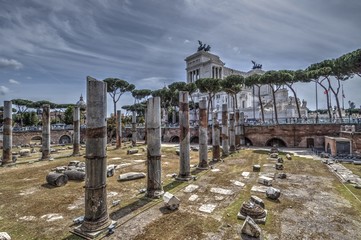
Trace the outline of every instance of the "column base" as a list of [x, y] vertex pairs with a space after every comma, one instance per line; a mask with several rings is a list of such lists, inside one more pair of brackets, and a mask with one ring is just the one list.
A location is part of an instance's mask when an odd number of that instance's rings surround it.
[[146, 197], [156, 199], [162, 198], [161, 197], [164, 193], [164, 191], [162, 190], [154, 190], [152, 191], [147, 191], [145, 195]]
[[205, 166], [197, 166], [197, 168], [195, 169], [202, 170], [208, 170], [209, 168], [209, 166], [207, 165]]
[[191, 176], [177, 176], [175, 179], [175, 180], [180, 181], [188, 181], [194, 178], [190, 175]]
[[[112, 220], [112, 221], [109, 222], [109, 225], [105, 226], [104, 228], [94, 232], [86, 232], [82, 230], [81, 229], [81, 225], [80, 225], [76, 227], [72, 230], [70, 230], [71, 233], [75, 235], [79, 236], [85, 239], [93, 239], [106, 236], [113, 233], [113, 231], [117, 224], [117, 222]], [[112, 226], [112, 228], [109, 227]]]

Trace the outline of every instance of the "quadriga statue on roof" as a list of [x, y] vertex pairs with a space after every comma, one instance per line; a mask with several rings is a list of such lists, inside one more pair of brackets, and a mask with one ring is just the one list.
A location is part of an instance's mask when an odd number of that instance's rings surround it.
[[257, 64], [256, 62], [252, 60], [251, 63], [252, 61], [253, 65], [252, 69], [262, 69], [262, 65], [261, 64]]
[[203, 44], [202, 41], [198, 40], [199, 45], [198, 50], [199, 51], [203, 51], [201, 50], [206, 51], [210, 51], [211, 48], [210, 45]]

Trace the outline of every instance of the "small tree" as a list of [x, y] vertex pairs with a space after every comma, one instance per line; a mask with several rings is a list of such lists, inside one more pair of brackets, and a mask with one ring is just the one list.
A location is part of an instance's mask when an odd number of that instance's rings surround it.
[[127, 81], [116, 78], [107, 78], [103, 80], [103, 81], [107, 83], [107, 91], [111, 97], [113, 102], [114, 117], [115, 115], [116, 117], [116, 105], [122, 95], [126, 92], [130, 92], [134, 90], [135, 89], [135, 85], [128, 83]]
[[222, 90], [229, 94], [232, 98], [234, 103], [233, 106], [233, 112], [235, 112], [235, 109], [238, 109], [237, 96], [238, 93], [242, 91], [244, 84], [244, 77], [239, 75], [229, 75], [231, 76], [227, 76], [221, 83]]
[[14, 99], [12, 100], [11, 100], [14, 105], [16, 105], [17, 109], [17, 114], [19, 115], [20, 121], [20, 125], [23, 126], [23, 114], [27, 111], [29, 107], [32, 107], [33, 102], [29, 100], [21, 99]]
[[64, 123], [69, 125], [72, 124], [73, 124], [73, 105], [69, 105], [66, 109], [64, 113]]
[[209, 94], [208, 95], [207, 117], [208, 116], [210, 116], [210, 109], [213, 109], [213, 101], [212, 101], [216, 93], [220, 92], [221, 88], [221, 81], [220, 79], [208, 78], [202, 78], [195, 81], [196, 85], [200, 91], [200, 92]]

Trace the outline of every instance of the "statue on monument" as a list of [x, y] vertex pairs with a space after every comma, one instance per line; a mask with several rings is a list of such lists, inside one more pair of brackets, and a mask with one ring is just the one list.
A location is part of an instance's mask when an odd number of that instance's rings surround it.
[[252, 69], [262, 69], [262, 64], [258, 64], [254, 61], [252, 59], [251, 63], [252, 61], [253, 65]]
[[203, 44], [202, 41], [198, 40], [199, 45], [198, 50], [199, 51], [203, 51], [201, 50], [208, 52], [206, 51], [210, 51], [211, 48], [210, 45]]

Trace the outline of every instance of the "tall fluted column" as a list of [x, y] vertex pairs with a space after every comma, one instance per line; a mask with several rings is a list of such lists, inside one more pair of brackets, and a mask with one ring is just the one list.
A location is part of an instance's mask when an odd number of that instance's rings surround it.
[[121, 147], [122, 137], [122, 127], [121, 114], [121, 110], [117, 110], [116, 121], [116, 148], [120, 148]]
[[4, 101], [4, 105], [3, 120], [4, 124], [3, 133], [3, 155], [2, 164], [4, 165], [11, 162], [12, 160], [12, 102], [10, 101]]
[[90, 235], [95, 232], [99, 231], [109, 226], [110, 222], [107, 211], [106, 173], [107, 169], [107, 158], [106, 154], [107, 134], [107, 87], [105, 82], [97, 80], [87, 76], [87, 125], [86, 134], [87, 138], [86, 145], [86, 168], [85, 191], [85, 212], [84, 221], [80, 228], [83, 234]]
[[80, 153], [80, 111], [79, 107], [75, 106], [73, 110], [73, 124], [74, 128], [73, 141], [73, 155], [79, 155]]
[[180, 170], [178, 175], [176, 179], [179, 180], [183, 181], [187, 181], [191, 179], [190, 168], [190, 143], [189, 120], [189, 107], [188, 92], [186, 91], [180, 91], [179, 94], [179, 113], [180, 135]]
[[236, 147], [240, 145], [240, 113], [238, 109], [236, 109], [235, 116], [235, 145]]
[[245, 121], [244, 116], [244, 112], [241, 112], [240, 115], [240, 143], [243, 147], [245, 144], [245, 136], [244, 127]]
[[218, 114], [216, 111], [214, 114], [213, 112], [213, 116], [212, 133], [212, 160], [215, 161], [219, 161], [220, 159], [220, 128], [218, 118]]
[[50, 158], [50, 106], [49, 104], [45, 104], [43, 105], [42, 120], [42, 155], [41, 160], [45, 160]]
[[229, 149], [228, 124], [228, 108], [227, 104], [222, 104], [222, 140], [223, 156], [228, 156], [229, 154]]
[[136, 146], [137, 136], [136, 121], [136, 113], [137, 112], [133, 111], [132, 116], [132, 145], [133, 147]]
[[199, 158], [198, 169], [208, 169], [208, 125], [206, 100], [204, 99], [203, 99], [199, 101]]
[[236, 152], [235, 151], [235, 124], [234, 113], [230, 113], [230, 117], [229, 122], [230, 122], [229, 127], [230, 125], [229, 130], [229, 140], [230, 150], [229, 148], [230, 153]]
[[160, 106], [160, 97], [149, 98], [147, 104], [147, 116], [146, 114], [147, 128], [146, 127], [147, 135], [147, 189], [146, 196], [152, 198], [157, 198], [164, 194], [161, 179], [161, 129]]

